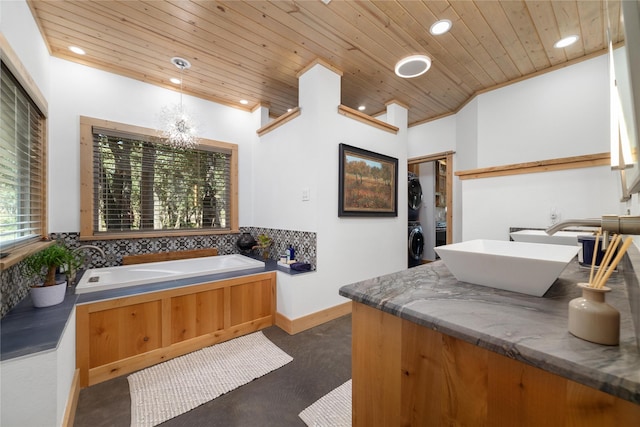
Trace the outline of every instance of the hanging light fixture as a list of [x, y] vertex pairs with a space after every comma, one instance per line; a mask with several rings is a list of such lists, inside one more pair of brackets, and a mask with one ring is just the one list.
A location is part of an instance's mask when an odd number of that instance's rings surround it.
[[185, 111], [182, 100], [183, 94], [183, 73], [185, 69], [189, 69], [191, 65], [189, 61], [183, 58], [178, 57], [174, 57], [170, 60], [176, 67], [180, 69], [180, 104], [163, 107], [161, 113], [162, 131], [162, 135], [172, 147], [184, 149], [193, 148], [198, 144], [198, 140], [196, 136], [196, 128], [194, 122]]

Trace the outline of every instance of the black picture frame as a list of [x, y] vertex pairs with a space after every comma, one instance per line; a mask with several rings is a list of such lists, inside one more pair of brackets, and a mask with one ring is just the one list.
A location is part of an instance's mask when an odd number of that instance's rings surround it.
[[398, 159], [342, 143], [339, 146], [339, 198], [338, 217], [397, 217], [398, 163]]

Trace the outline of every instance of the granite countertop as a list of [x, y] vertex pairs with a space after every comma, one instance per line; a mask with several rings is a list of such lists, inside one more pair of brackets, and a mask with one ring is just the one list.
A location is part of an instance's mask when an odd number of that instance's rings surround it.
[[619, 346], [605, 346], [588, 342], [571, 335], [567, 330], [568, 302], [582, 295], [575, 283], [588, 282], [589, 270], [573, 260], [542, 298], [457, 281], [441, 260], [432, 263], [344, 286], [339, 291], [340, 295], [421, 325], [600, 390], [640, 405], [640, 358], [623, 274], [617, 271], [607, 283], [613, 290], [606, 295], [607, 301], [621, 312], [621, 333]]
[[[76, 295], [74, 286], [68, 288], [63, 303], [51, 307], [41, 308], [34, 308], [30, 295], [24, 298], [21, 302], [2, 318], [0, 329], [0, 361], [27, 356], [40, 352], [55, 350], [75, 305], [128, 296], [142, 293], [153, 292], [190, 285], [273, 271], [277, 271], [287, 274], [294, 275], [311, 273], [306, 271], [302, 272], [279, 266], [275, 260], [266, 260], [264, 268], [256, 268], [160, 282], [123, 288], [81, 294]], [[82, 273], [80, 273], [76, 284], [80, 278]]]

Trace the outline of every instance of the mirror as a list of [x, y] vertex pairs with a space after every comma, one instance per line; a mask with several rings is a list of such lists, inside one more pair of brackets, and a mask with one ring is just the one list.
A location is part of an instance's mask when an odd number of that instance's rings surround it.
[[[610, 42], [610, 56], [613, 77], [615, 75], [615, 86], [612, 85], [612, 100], [610, 108], [612, 109], [612, 160], [618, 156], [622, 159], [622, 153], [626, 150], [630, 151], [630, 160], [620, 160], [620, 167], [612, 166], [621, 169], [621, 175], [623, 187], [623, 199], [631, 194], [640, 192], [640, 167], [638, 163], [638, 154], [640, 150], [640, 10], [640, 0], [620, 1], [621, 11], [619, 21], [612, 24], [611, 20], [618, 17], [610, 17], [609, 34], [610, 41], [613, 37], [612, 33], [620, 26], [624, 28], [624, 45], [613, 49]], [[619, 131], [614, 120], [620, 123]], [[617, 86], [617, 94], [613, 92]]]

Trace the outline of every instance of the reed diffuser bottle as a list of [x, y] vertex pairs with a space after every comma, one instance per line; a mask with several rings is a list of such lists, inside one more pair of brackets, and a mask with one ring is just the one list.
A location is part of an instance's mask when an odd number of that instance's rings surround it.
[[568, 328], [570, 333], [579, 338], [595, 343], [607, 345], [618, 345], [620, 332], [620, 314], [618, 310], [605, 302], [605, 294], [611, 290], [607, 287], [595, 288], [591, 287], [586, 283], [579, 283], [578, 285], [582, 290], [582, 297], [576, 298], [570, 301], [568, 315]]
[[613, 255], [622, 240], [622, 235], [615, 235], [605, 253], [597, 273], [594, 276], [596, 260], [601, 231], [600, 229], [596, 235], [590, 274], [589, 283], [577, 283], [582, 290], [582, 297], [571, 300], [569, 304], [568, 317], [568, 328], [570, 333], [582, 339], [603, 345], [618, 345], [620, 332], [620, 312], [605, 301], [605, 294], [612, 290], [608, 287], [604, 286], [632, 242], [631, 238], [626, 238], [614, 260]]

